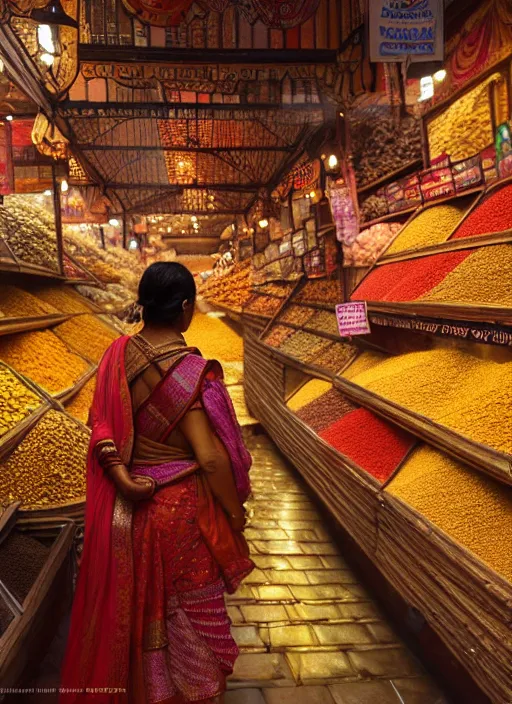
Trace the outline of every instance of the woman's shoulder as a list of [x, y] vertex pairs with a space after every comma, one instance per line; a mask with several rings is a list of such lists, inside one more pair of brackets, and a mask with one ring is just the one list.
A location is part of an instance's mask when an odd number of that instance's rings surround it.
[[205, 358], [197, 348], [191, 348], [189, 353], [180, 361], [180, 367], [189, 367], [205, 378], [210, 380], [223, 379], [224, 375], [222, 367], [218, 360]]

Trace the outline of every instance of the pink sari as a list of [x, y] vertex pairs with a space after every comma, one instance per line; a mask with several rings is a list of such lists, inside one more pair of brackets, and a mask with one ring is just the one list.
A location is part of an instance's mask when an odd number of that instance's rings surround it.
[[[87, 467], [87, 499], [84, 549], [72, 613], [71, 627], [61, 681], [62, 697], [66, 704], [91, 696], [100, 704], [133, 701], [137, 704], [207, 702], [223, 690], [226, 675], [230, 673], [238, 652], [229, 634], [229, 621], [225, 612], [223, 593], [234, 590], [253, 567], [243, 536], [233, 534], [225, 515], [211, 496], [194, 463], [172, 462], [157, 466], [137, 467], [136, 473], [153, 476], [159, 488], [154, 497], [135, 506], [120, 497], [96, 459], [95, 446], [100, 441], [113, 440], [125, 464], [130, 467], [135, 432], [130, 393], [124, 362], [128, 336], [114, 342], [100, 364], [91, 416], [92, 434]], [[250, 490], [248, 475], [251, 460], [245, 448], [234, 411], [216, 364], [190, 353], [168, 372], [150, 397], [150, 406], [163, 414], [172, 405], [168, 427], [174, 427], [198, 398], [229, 454], [240, 500], [245, 502]], [[136, 418], [149, 431], [155, 415], [149, 407]]]

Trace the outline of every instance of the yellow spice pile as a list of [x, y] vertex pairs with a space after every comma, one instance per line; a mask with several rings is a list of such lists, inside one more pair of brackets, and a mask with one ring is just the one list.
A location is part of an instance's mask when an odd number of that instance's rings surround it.
[[375, 351], [366, 351], [360, 354], [341, 375], [344, 378], [351, 381], [357, 375], [374, 367], [387, 359], [385, 354]]
[[444, 425], [472, 439], [500, 451], [512, 453], [512, 431], [504, 419], [508, 416], [512, 394], [512, 362], [500, 363], [475, 357], [457, 349], [445, 349], [441, 348], [422, 352], [415, 352], [390, 358], [374, 367], [353, 377], [353, 382], [381, 396]]
[[451, 537], [508, 580], [512, 582], [512, 551], [510, 547], [512, 540], [512, 495], [509, 488], [481, 475], [477, 472], [467, 468], [430, 447], [424, 446], [415, 451], [388, 487], [389, 492], [411, 506]]
[[114, 340], [118, 338], [119, 334], [105, 325], [95, 315], [79, 315], [70, 319], [54, 328], [56, 333], [72, 348], [91, 361], [98, 363], [106, 350]]
[[85, 473], [89, 434], [61, 412], [49, 410], [37, 425], [0, 465], [0, 502], [5, 504], [20, 499], [24, 507], [41, 507], [51, 504], [58, 504], [76, 500], [85, 495]]
[[0, 337], [0, 359], [8, 364], [18, 372], [26, 376], [52, 394], [57, 394], [74, 385], [78, 380], [89, 368], [87, 362], [69, 350], [65, 344], [52, 332], [47, 330]]
[[221, 319], [196, 312], [193, 319], [191, 326], [185, 334], [185, 338], [188, 346], [200, 348], [199, 349], [205, 358], [216, 359], [222, 362], [237, 362], [243, 360], [243, 339], [238, 335]]
[[94, 375], [84, 386], [66, 408], [67, 412], [75, 418], [85, 424], [87, 422], [89, 415], [89, 411], [91, 407], [96, 386], [96, 375]]
[[9, 431], [38, 408], [41, 404], [41, 399], [16, 378], [15, 374], [0, 365], [0, 437]]
[[50, 304], [40, 300], [31, 294], [18, 287], [6, 284], [0, 285], [0, 317], [34, 317], [58, 314], [59, 312], [55, 307]]
[[34, 294], [43, 301], [53, 306], [60, 312], [65, 314], [82, 313], [90, 313], [91, 309], [88, 305], [83, 297], [82, 297], [68, 286], [63, 285], [57, 286], [41, 286], [34, 290]]
[[430, 207], [423, 211], [416, 217], [400, 232], [390, 247], [386, 250], [385, 255], [395, 254], [408, 250], [415, 250], [446, 241], [461, 219], [467, 207], [467, 203], [464, 199], [463, 204], [447, 204]]
[[300, 388], [290, 399], [287, 404], [292, 411], [297, 411], [313, 401], [317, 399], [332, 388], [332, 384], [326, 381], [315, 379], [313, 379]]
[[491, 304], [507, 306], [512, 305], [512, 244], [499, 245], [482, 247], [469, 256], [453, 271], [446, 276], [444, 280], [419, 300], [483, 304]]

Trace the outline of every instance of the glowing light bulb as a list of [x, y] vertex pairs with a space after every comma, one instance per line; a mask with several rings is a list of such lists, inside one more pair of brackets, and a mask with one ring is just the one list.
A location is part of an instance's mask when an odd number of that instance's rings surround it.
[[433, 77], [436, 82], [440, 82], [444, 81], [447, 75], [447, 71], [444, 69], [442, 69], [433, 74]]
[[328, 159], [328, 165], [329, 169], [335, 169], [338, 165], [338, 159], [335, 154], [331, 154]]
[[115, 218], [111, 218], [109, 221], [109, 225], [113, 227], [118, 227], [120, 223], [119, 224], [119, 220]]
[[267, 228], [269, 224], [268, 219], [264, 218], [263, 218], [258, 223], [260, 228], [263, 229]]
[[42, 63], [49, 67], [53, 65], [55, 57], [51, 54], [45, 52], [45, 53], [41, 54], [40, 59]]
[[66, 192], [69, 190], [69, 186], [66, 180], [63, 180], [61, 184], [61, 192], [65, 193]]
[[7, 115], [5, 119], [8, 121], [13, 121], [13, 116], [11, 115]]

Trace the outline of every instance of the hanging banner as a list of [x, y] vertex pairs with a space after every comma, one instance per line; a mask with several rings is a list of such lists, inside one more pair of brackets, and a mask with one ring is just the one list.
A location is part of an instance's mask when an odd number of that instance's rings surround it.
[[371, 0], [369, 10], [370, 62], [396, 62], [408, 60], [412, 62], [433, 61], [443, 61], [444, 55], [443, 0]]

